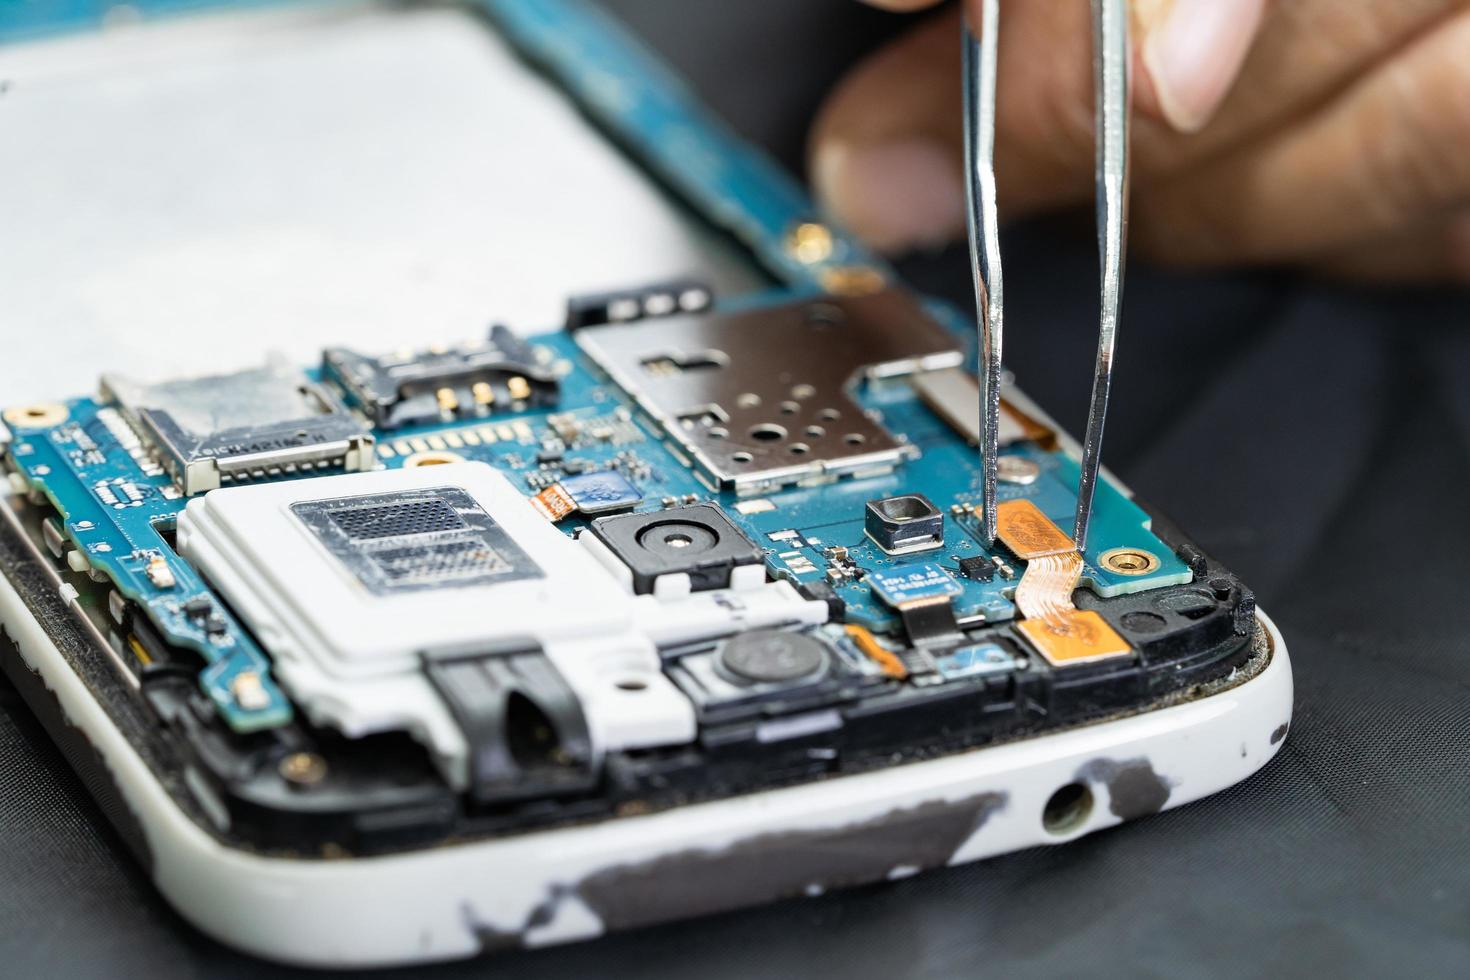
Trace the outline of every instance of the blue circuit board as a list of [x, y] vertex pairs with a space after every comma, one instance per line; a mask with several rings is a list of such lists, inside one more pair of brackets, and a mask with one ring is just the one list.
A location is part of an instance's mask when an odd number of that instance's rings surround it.
[[[535, 338], [568, 367], [557, 406], [426, 428], [375, 432], [379, 464], [397, 468], [416, 453], [446, 451], [497, 466], [529, 495], [564, 475], [567, 460], [592, 473], [615, 470], [637, 488], [639, 511], [660, 509], [668, 500], [716, 500], [765, 553], [770, 574], [803, 583], [825, 578], [835, 546], [863, 573], [835, 583], [851, 621], [885, 633], [899, 628], [897, 614], [868, 581], [898, 581], [915, 569], [944, 576], [958, 616], [1002, 621], [1015, 616], [1011, 598], [1024, 564], [998, 553], [1015, 571], [987, 582], [958, 575], [960, 558], [990, 555], [966, 506], [981, 497], [976, 454], [900, 380], [868, 382], [854, 397], [920, 452], [888, 475], [769, 492], [760, 507], [703, 484], [623, 392], [605, 381], [567, 333], [557, 332]], [[846, 284], [893, 281], [892, 270], [833, 225], [819, 250], [792, 248], [792, 231], [814, 221], [815, 209], [799, 184], [708, 114], [676, 76], [606, 14], [582, 0], [475, 0], [507, 37], [581, 103], [586, 112], [693, 210], [743, 243], [781, 286], [769, 295], [720, 298], [723, 308], [785, 300]], [[233, 728], [244, 731], [277, 725], [292, 717], [290, 701], [271, 680], [269, 658], [194, 570], [173, 551], [167, 538], [184, 503], [167, 477], [130, 443], [111, 406], [86, 398], [67, 402], [68, 420], [42, 429], [13, 424], [12, 456], [26, 483], [56, 506], [64, 539], [144, 611], [165, 638], [204, 657], [201, 684]], [[1149, 518], [1106, 480], [1099, 484], [1082, 582], [1104, 595], [1187, 581], [1191, 573], [1149, 530]], [[914, 491], [927, 496], [945, 512], [943, 548], [897, 558], [881, 551], [863, 533], [866, 501]], [[1078, 464], [1061, 453], [1022, 443], [1011, 450], [1037, 464], [1034, 483], [1002, 486], [1001, 498], [1026, 497], [1064, 528], [1074, 511]], [[61, 0], [21, 6], [0, 0], [0, 40], [93, 24], [110, 5], [92, 0]], [[1100, 568], [1099, 554], [1124, 546], [1158, 555], [1159, 567], [1142, 576], [1117, 576]], [[974, 359], [974, 323], [951, 308], [932, 303], [930, 308]], [[131, 6], [144, 16], [212, 5], [194, 0], [140, 0]], [[566, 445], [551, 417], [569, 415], [594, 434]], [[627, 496], [622, 483], [583, 483], [578, 493]], [[247, 706], [237, 695], [242, 674], [257, 686]], [[422, 325], [405, 326], [405, 346], [421, 342]], [[586, 518], [574, 515], [560, 524], [571, 535], [585, 525]], [[561, 463], [538, 458], [552, 444], [560, 444]], [[209, 618], [198, 616], [198, 599], [211, 600]], [[159, 560], [169, 573], [159, 585]]]
[[[185, 500], [177, 496], [172, 481], [160, 473], [149, 474], [119, 438], [121, 420], [108, 424], [114, 413], [89, 398], [69, 402], [70, 420], [56, 427], [33, 430], [14, 425], [12, 457], [33, 488], [43, 493], [60, 515], [62, 535], [97, 570], [110, 578], [119, 594], [139, 604], [162, 634], [174, 644], [199, 652], [207, 664], [200, 677], [201, 684], [234, 728], [247, 731], [279, 725], [292, 717], [289, 701], [270, 679], [269, 658], [215, 596], [196, 571], [176, 554], [168, 541]], [[236, 694], [242, 675], [259, 685], [258, 707], [243, 708]], [[162, 558], [173, 584], [162, 588], [149, 573], [150, 563]], [[201, 618], [190, 610], [204, 599], [210, 612]]]
[[[998, 557], [1020, 574], [1025, 564], [983, 545], [975, 517], [951, 509], [979, 499], [976, 452], [925, 407], [905, 381], [879, 382], [859, 393], [859, 401], [920, 448], [921, 455], [888, 475], [768, 492], [757, 510], [730, 491], [713, 493], [663, 441], [662, 435], [621, 390], [602, 381], [568, 334], [553, 333], [535, 339], [570, 365], [557, 407], [377, 434], [379, 461], [383, 467], [396, 468], [420, 452], [450, 452], [500, 468], [530, 496], [567, 472], [569, 462], [592, 473], [616, 470], [641, 496], [635, 511], [659, 510], [668, 500], [717, 499], [740, 527], [766, 551], [770, 573], [801, 583], [824, 579], [832, 547], [842, 547], [865, 575], [837, 585], [850, 621], [884, 633], [899, 629], [892, 595], [884, 597], [882, 585], [916, 571], [931, 579], [935, 571], [948, 579], [957, 617], [1002, 621], [1012, 618], [1015, 579], [998, 575], [989, 583], [959, 576], [957, 561], [974, 555]], [[191, 599], [214, 596], [195, 570], [174, 553], [166, 538], [184, 504], [166, 474], [150, 473], [121, 440], [110, 408], [89, 398], [68, 402], [69, 420], [43, 430], [15, 427], [12, 451], [19, 471], [57, 507], [69, 542], [115, 582], [119, 592], [142, 605], [164, 637], [200, 653], [209, 664], [200, 682], [235, 727], [246, 730], [278, 724], [290, 717], [289, 700], [270, 682], [268, 657], [219, 602], [212, 604], [224, 625], [211, 631], [187, 611]], [[1151, 533], [1146, 513], [1106, 482], [1098, 490], [1083, 581], [1104, 594], [1188, 581], [1190, 571]], [[921, 492], [946, 511], [944, 547], [911, 555], [889, 556], [864, 535], [864, 505], [870, 499]], [[1077, 464], [1064, 454], [1022, 443], [1008, 451], [1037, 463], [1039, 476], [1031, 485], [1003, 485], [1002, 499], [1025, 497], [1062, 526], [1074, 510]], [[1098, 554], [1119, 547], [1144, 549], [1160, 557], [1159, 568], [1145, 576], [1121, 576], [1101, 569]], [[233, 692], [237, 677], [246, 672], [259, 677], [267, 700], [260, 709], [244, 710]], [[174, 584], [161, 589], [146, 571], [157, 556], [167, 562]], [[560, 438], [570, 416], [588, 436], [569, 445]], [[588, 519], [576, 515], [561, 522], [568, 534], [576, 534]], [[538, 460], [548, 447], [556, 448], [558, 462]]]

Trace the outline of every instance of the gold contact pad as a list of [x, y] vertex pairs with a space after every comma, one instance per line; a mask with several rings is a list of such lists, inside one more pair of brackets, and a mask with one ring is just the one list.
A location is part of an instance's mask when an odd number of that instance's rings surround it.
[[1072, 610], [1063, 617], [1049, 620], [1029, 619], [1017, 622], [1015, 627], [1036, 651], [1054, 666], [1067, 666], [1131, 655], [1131, 646], [1094, 610]]
[[1029, 500], [1019, 499], [1000, 503], [996, 509], [997, 537], [1018, 558], [1027, 560], [1076, 551], [1076, 544]]

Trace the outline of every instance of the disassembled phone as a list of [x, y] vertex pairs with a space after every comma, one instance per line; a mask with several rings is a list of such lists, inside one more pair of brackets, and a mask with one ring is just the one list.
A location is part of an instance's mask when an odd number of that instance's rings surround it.
[[[501, 292], [555, 299], [559, 321], [495, 323], [460, 343], [428, 344], [450, 320], [402, 319], [395, 342], [372, 346], [344, 330], [308, 364], [277, 357], [175, 380], [144, 380], [133, 366], [212, 343], [213, 323], [159, 333], [148, 310], [118, 311], [149, 344], [103, 375], [97, 396], [8, 406], [0, 436], [10, 491], [0, 512], [0, 617], [4, 667], [170, 902], [204, 932], [267, 958], [320, 965], [406, 963], [585, 938], [610, 930], [824, 891], [1072, 838], [1210, 794], [1251, 775], [1277, 751], [1291, 717], [1291, 674], [1284, 644], [1243, 583], [1111, 478], [1101, 482], [1084, 551], [1062, 529], [1076, 503], [1077, 445], [1015, 388], [1005, 398], [996, 547], [979, 532], [974, 322], [908, 290], [889, 267], [821, 218], [789, 178], [709, 117], [670, 73], [603, 12], [575, 0], [483, 0], [466, 8], [346, 4], [305, 15], [270, 9], [151, 22], [123, 32], [137, 51], [175, 51], [201, 36], [290, 38], [252, 70], [275, 72], [334, 30], [414, 48], [417, 31], [483, 34], [472, 52], [547, 102], [686, 231], [661, 242], [604, 196], [583, 213], [603, 271], [645, 255], [650, 276], [588, 293], [577, 217], [542, 232], [478, 226], [513, 258], [473, 281], [490, 315]], [[8, 45], [19, 113], [29, 104], [24, 67], [68, 58], [71, 99], [121, 35], [107, 32]], [[23, 318], [76, 302], [54, 279], [15, 301]], [[505, 222], [542, 222], [558, 203], [548, 194], [509, 202]], [[494, 135], [508, 154], [553, 114], [539, 108]], [[85, 25], [90, 7], [65, 22], [10, 23], [8, 33]], [[210, 51], [249, 61], [260, 52], [241, 40]], [[170, 85], [189, 86], [189, 71], [169, 61]], [[548, 267], [566, 284], [545, 296]]]

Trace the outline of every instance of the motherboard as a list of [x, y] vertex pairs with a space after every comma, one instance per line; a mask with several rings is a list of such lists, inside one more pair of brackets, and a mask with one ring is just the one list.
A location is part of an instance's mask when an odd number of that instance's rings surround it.
[[724, 305], [696, 281], [571, 298], [561, 330], [526, 336], [496, 324], [478, 338], [389, 352], [330, 347], [307, 369], [279, 361], [216, 376], [153, 383], [105, 374], [97, 397], [7, 409], [5, 456], [17, 504], [5, 510], [15, 551], [25, 542], [66, 579], [72, 606], [106, 638], [102, 654], [148, 711], [202, 809], [259, 847], [332, 846], [368, 852], [426, 840], [658, 808], [925, 758], [1158, 706], [1238, 676], [1252, 656], [1253, 599], [1240, 583], [1109, 482], [1100, 485], [1089, 546], [1080, 551], [1060, 526], [1075, 507], [1078, 466], [1051, 422], [1014, 391], [1005, 401], [998, 542], [987, 547], [979, 518], [975, 375], [965, 368], [963, 337], [901, 287]]

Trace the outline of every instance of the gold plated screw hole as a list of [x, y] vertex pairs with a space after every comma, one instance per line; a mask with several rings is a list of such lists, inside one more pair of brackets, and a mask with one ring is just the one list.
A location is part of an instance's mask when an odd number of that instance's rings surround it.
[[803, 264], [810, 265], [826, 261], [833, 253], [834, 241], [831, 231], [824, 225], [814, 222], [803, 222], [791, 230], [787, 237], [786, 246], [790, 254]]
[[412, 454], [405, 459], [403, 464], [404, 468], [414, 468], [426, 466], [442, 465], [464, 461], [464, 457], [452, 452], [429, 451]]
[[1118, 548], [1105, 552], [1100, 559], [1101, 566], [1106, 570], [1120, 575], [1137, 576], [1148, 574], [1160, 568], [1160, 559], [1152, 553], [1138, 548]]
[[327, 776], [327, 764], [321, 756], [311, 752], [294, 752], [282, 758], [278, 766], [278, 774], [293, 787], [308, 788], [319, 784]]
[[33, 405], [19, 406], [7, 409], [3, 413], [4, 421], [19, 428], [38, 428], [51, 427], [66, 421], [69, 416], [69, 411], [65, 405], [58, 403], [38, 403]]

